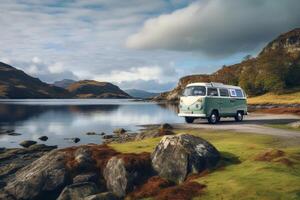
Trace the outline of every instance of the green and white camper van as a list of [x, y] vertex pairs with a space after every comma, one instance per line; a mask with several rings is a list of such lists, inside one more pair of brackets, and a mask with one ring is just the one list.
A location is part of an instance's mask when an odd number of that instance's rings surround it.
[[192, 123], [196, 118], [200, 118], [207, 119], [209, 123], [215, 124], [220, 121], [221, 117], [234, 117], [238, 122], [243, 120], [243, 116], [247, 114], [247, 101], [245, 92], [241, 88], [237, 86], [227, 85], [220, 83], [193, 83], [187, 85], [181, 97], [180, 96], [179, 112], [178, 116], [185, 117], [186, 123]]

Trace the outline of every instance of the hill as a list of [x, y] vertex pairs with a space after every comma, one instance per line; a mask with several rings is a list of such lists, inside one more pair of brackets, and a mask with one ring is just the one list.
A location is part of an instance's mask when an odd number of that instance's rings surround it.
[[91, 80], [83, 80], [70, 84], [67, 88], [68, 91], [77, 98], [130, 98], [132, 97], [122, 90], [117, 86], [107, 82], [99, 82]]
[[239, 85], [245, 90], [248, 95], [253, 96], [261, 95], [270, 92], [277, 94], [281, 94], [290, 89], [300, 87], [300, 28], [298, 28], [281, 35], [267, 45], [259, 54], [256, 58], [247, 58], [241, 63], [229, 66], [224, 66], [219, 70], [212, 74], [208, 75], [206, 74], [192, 75], [181, 78], [176, 88], [169, 92], [165, 92], [154, 98], [154, 100], [177, 100], [182, 91], [187, 84], [195, 82], [221, 82], [226, 84]]
[[70, 94], [67, 90], [54, 86], [48, 84], [41, 81], [37, 78], [32, 77], [28, 75], [22, 71], [4, 63], [0, 62], [0, 98], [14, 98], [18, 99], [23, 98], [69, 98]]
[[69, 79], [64, 79], [60, 81], [55, 81], [52, 85], [63, 88], [67, 89], [66, 88], [73, 83], [77, 82], [76, 81]]
[[126, 93], [135, 98], [139, 98], [143, 99], [152, 98], [160, 94], [158, 93], [154, 93], [143, 90], [133, 89], [127, 89], [129, 90], [124, 90]]

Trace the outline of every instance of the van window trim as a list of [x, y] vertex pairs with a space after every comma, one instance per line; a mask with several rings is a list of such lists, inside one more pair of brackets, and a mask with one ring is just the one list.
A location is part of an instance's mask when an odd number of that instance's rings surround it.
[[[219, 97], [224, 98], [230, 98], [231, 97], [229, 91], [229, 89], [224, 87], [220, 87], [222, 88], [218, 88], [219, 92]], [[228, 93], [228, 96], [221, 96], [220, 90], [222, 89], [226, 89]]]
[[[206, 89], [206, 97], [210, 97], [217, 98], [221, 97], [219, 92], [219, 88], [217, 87], [213, 87], [207, 86]], [[217, 89], [218, 96], [209, 96], [208, 93], [208, 89], [211, 88]]]

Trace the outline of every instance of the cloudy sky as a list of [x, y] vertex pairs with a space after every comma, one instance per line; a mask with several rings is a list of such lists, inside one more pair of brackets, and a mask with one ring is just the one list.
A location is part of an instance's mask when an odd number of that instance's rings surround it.
[[279, 34], [300, 26], [300, 0], [160, 0], [17, 0], [0, 0], [0, 24], [1, 28], [0, 43], [0, 61], [8, 63], [42, 80], [50, 83], [65, 78], [78, 79], [92, 79], [100, 81], [110, 81], [117, 84], [123, 89], [130, 88], [144, 89], [152, 91], [161, 91], [168, 90], [175, 86], [179, 78], [185, 75], [199, 73], [211, 73], [222, 66], [240, 62], [246, 54], [256, 55], [267, 42], [273, 39]]

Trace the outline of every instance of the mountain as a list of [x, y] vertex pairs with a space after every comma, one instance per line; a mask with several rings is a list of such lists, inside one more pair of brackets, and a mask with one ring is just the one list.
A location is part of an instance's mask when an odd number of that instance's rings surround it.
[[211, 74], [204, 74], [192, 75], [181, 78], [176, 88], [169, 92], [165, 92], [154, 98], [154, 100], [163, 100], [176, 101], [187, 84], [195, 82], [221, 82], [226, 84], [239, 85], [245, 90], [248, 95], [253, 96], [263, 94], [268, 92], [279, 93], [283, 93], [288, 89], [295, 88], [299, 88], [300, 84], [300, 28], [298, 28], [281, 35], [266, 45], [256, 58], [247, 57], [245, 60], [240, 63], [229, 66], [224, 66], [219, 70]]
[[70, 84], [67, 88], [68, 91], [77, 98], [130, 98], [132, 97], [122, 90], [117, 86], [107, 82], [99, 82], [91, 80], [83, 80]]
[[54, 86], [52, 86], [28, 75], [22, 71], [4, 63], [0, 62], [0, 98], [18, 98], [16, 99], [25, 98], [69, 98], [70, 94], [67, 90]]
[[60, 81], [55, 81], [52, 85], [63, 88], [67, 89], [66, 88], [73, 83], [77, 82], [76, 81], [69, 79], [64, 79]]
[[143, 90], [133, 89], [128, 89], [123, 91], [127, 92], [126, 93], [135, 98], [142, 98], [140, 99], [152, 98], [160, 94], [158, 93], [154, 93]]

